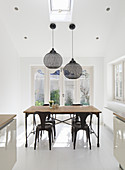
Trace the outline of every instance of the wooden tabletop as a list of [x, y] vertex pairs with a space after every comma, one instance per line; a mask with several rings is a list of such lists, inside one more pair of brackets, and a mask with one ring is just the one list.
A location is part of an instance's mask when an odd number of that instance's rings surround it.
[[113, 114], [122, 120], [125, 121], [125, 113], [113, 113]]
[[16, 115], [6, 114], [0, 114], [0, 128], [4, 126], [12, 120]]
[[31, 106], [31, 107], [24, 111], [23, 113], [28, 113], [32, 114], [37, 111], [45, 112], [49, 112], [58, 114], [62, 113], [63, 114], [67, 114], [77, 112], [91, 112], [97, 114], [101, 113], [102, 112], [93, 106], [60, 106], [57, 108], [51, 108], [48, 106]]

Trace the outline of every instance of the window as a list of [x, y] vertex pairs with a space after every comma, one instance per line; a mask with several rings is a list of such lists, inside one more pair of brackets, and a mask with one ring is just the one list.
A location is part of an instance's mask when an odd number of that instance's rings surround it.
[[53, 100], [55, 104], [59, 104], [60, 106], [60, 91], [59, 82], [60, 74], [60, 70], [57, 70], [57, 71], [50, 73], [50, 100]]
[[41, 70], [37, 70], [37, 71], [34, 78], [35, 88], [35, 106], [43, 105], [44, 103], [44, 74]]
[[87, 71], [85, 70], [83, 70], [82, 76], [80, 78], [80, 103], [83, 105], [89, 105], [90, 101], [89, 96], [90, 98], [90, 86], [89, 82], [90, 84], [89, 79], [89, 75]]
[[65, 100], [65, 104], [66, 106], [71, 105], [73, 104], [74, 98], [74, 93], [75, 87], [74, 80], [69, 79], [65, 78], [65, 87], [64, 85], [65, 89], [65, 94], [64, 92], [65, 96], [64, 94]]
[[41, 66], [31, 66], [31, 99], [32, 105], [38, 105], [36, 106], [42, 105], [49, 102], [49, 100], [54, 100], [55, 105], [56, 104], [63, 105], [71, 105], [74, 103], [81, 103], [82, 105], [86, 105], [93, 104], [93, 68], [92, 66], [88, 67], [90, 66], [83, 67], [83, 72], [82, 76], [78, 79], [75, 80], [69, 79], [66, 78], [63, 73], [63, 68], [52, 70], [54, 69], [50, 69], [50, 70], [45, 67]]
[[51, 11], [69, 11], [71, 7], [71, 0], [50, 0], [50, 3]]
[[53, 22], [71, 22], [72, 20], [73, 3], [73, 0], [48, 0], [49, 8], [50, 21]]
[[34, 105], [43, 105], [45, 100], [45, 77], [46, 77], [45, 74], [45, 68], [40, 66], [31, 66], [31, 103]]
[[114, 97], [116, 100], [123, 101], [123, 69], [124, 71], [123, 66], [123, 62], [121, 62], [119, 63], [114, 65]]

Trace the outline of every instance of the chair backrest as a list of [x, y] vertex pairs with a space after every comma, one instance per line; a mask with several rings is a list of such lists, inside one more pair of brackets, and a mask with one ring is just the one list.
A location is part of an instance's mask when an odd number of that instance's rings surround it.
[[43, 104], [43, 106], [49, 106], [49, 104]]
[[42, 129], [43, 128], [45, 127], [45, 123], [46, 117], [50, 116], [50, 112], [44, 112], [36, 111], [35, 114], [38, 114], [40, 119]]
[[[82, 106], [82, 104], [78, 103], [74, 104], [71, 105], [73, 106]], [[79, 118], [77, 114], [76, 115], [76, 119], [79, 120]]]
[[[47, 104], [43, 104], [43, 106], [49, 106], [49, 104], [45, 103]], [[50, 115], [48, 115], [47, 117], [48, 121], [50, 119]]]
[[82, 106], [82, 104], [72, 104], [72, 106]]
[[90, 115], [91, 118], [92, 113], [84, 113], [80, 112], [75, 114], [80, 118], [81, 123], [81, 127], [82, 127], [86, 124], [86, 120], [89, 115]]

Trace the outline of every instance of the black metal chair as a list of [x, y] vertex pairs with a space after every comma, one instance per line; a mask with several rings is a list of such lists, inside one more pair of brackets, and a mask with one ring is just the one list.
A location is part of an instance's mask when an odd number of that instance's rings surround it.
[[40, 121], [41, 123], [36, 126], [36, 132], [35, 137], [34, 150], [36, 150], [36, 146], [37, 138], [39, 143], [39, 132], [41, 131], [42, 132], [44, 130], [48, 131], [49, 141], [49, 148], [51, 151], [51, 138], [53, 140], [52, 128], [52, 124], [46, 123], [46, 116], [47, 118], [50, 114], [50, 112], [43, 112], [37, 111], [34, 113], [39, 115]]
[[[73, 125], [73, 124], [77, 122], [78, 125], [80, 121], [80, 119], [76, 113], [74, 113], [72, 120], [72, 127]], [[91, 130], [92, 132], [92, 117], [93, 115], [91, 113], [90, 118], [89, 126]], [[82, 104], [72, 104], [72, 106], [82, 106]]]
[[[73, 113], [73, 116], [71, 121], [73, 122], [71, 122], [72, 126], [72, 128], [77, 121], [77, 124], [80, 123], [80, 120], [77, 114], [75, 113]], [[72, 104], [72, 106], [83, 106], [80, 104]], [[73, 132], [71, 127], [71, 132], [73, 137]], [[73, 139], [72, 137], [72, 141], [73, 143]]]
[[87, 138], [89, 141], [89, 146], [91, 150], [90, 132], [90, 128], [88, 124], [86, 122], [86, 118], [90, 115], [91, 118], [91, 113], [77, 113], [77, 115], [80, 119], [80, 120], [78, 123], [77, 121], [75, 122], [74, 123], [72, 127], [72, 134], [73, 146], [74, 150], [76, 145], [77, 132], [80, 130], [85, 130], [86, 132]]
[[[54, 137], [55, 139], [56, 137], [56, 131], [55, 124], [55, 120], [52, 114], [52, 118], [50, 115], [46, 118], [45, 123], [51, 123], [53, 127]], [[49, 104], [45, 104], [42, 106], [49, 106]]]

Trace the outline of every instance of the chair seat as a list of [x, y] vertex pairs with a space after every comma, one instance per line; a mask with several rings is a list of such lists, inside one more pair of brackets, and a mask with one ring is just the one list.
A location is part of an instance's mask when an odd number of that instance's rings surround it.
[[76, 122], [74, 125], [75, 128], [80, 129], [88, 129], [89, 127], [86, 123], [82, 128], [82, 126], [80, 122]]
[[40, 125], [42, 124], [38, 124], [37, 127], [39, 130], [46, 130], [52, 128], [52, 124], [48, 123], [46, 123], [44, 128]]

